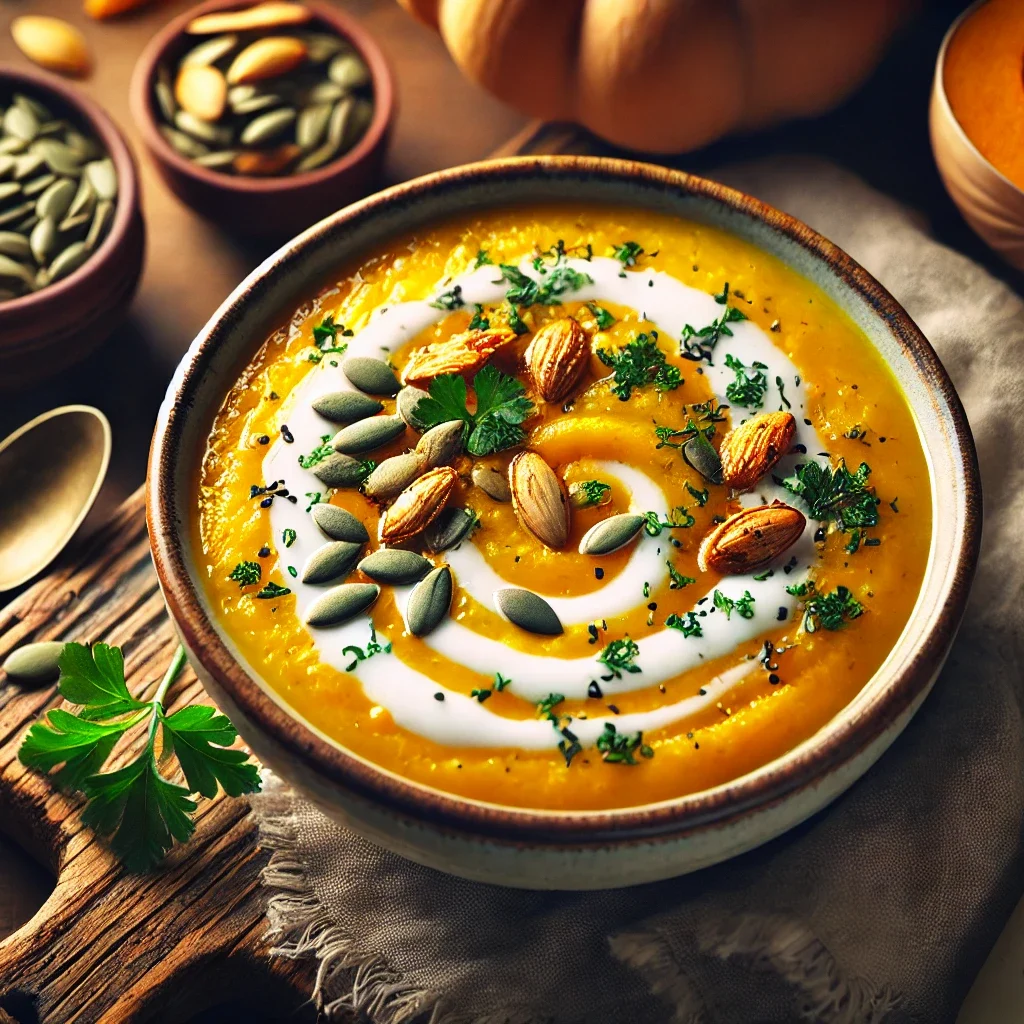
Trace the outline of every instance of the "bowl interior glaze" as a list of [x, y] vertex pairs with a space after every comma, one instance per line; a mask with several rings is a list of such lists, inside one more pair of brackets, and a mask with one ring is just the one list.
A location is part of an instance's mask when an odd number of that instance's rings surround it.
[[[196, 339], [173, 377], [158, 422], [150, 462], [148, 506], [154, 556], [168, 605], [188, 646], [246, 719], [315, 775], [403, 814], [480, 835], [554, 843], [649, 837], [726, 821], [748, 809], [766, 805], [842, 766], [872, 745], [923, 699], [944, 659], [962, 615], [978, 551], [981, 501], [974, 446], [961, 405], [937, 356], [908, 316], [878, 283], [842, 251], [798, 221], [751, 198], [713, 182], [651, 165], [589, 157], [524, 157], [454, 168], [398, 186], [339, 211], [287, 244], [240, 285]], [[307, 295], [311, 284], [384, 239], [470, 209], [558, 201], [636, 205], [722, 228], [774, 255], [823, 289], [856, 323], [893, 369], [914, 411], [931, 472], [935, 519], [928, 570], [912, 618], [881, 669], [852, 703], [810, 739], [757, 771], [701, 793], [641, 807], [595, 812], [549, 812], [507, 808], [456, 797], [405, 780], [352, 755], [286, 709], [281, 699], [258, 678], [214, 619], [203, 592], [200, 552], [193, 551], [188, 524], [194, 513], [195, 472], [213, 416], [231, 383], [278, 318]]]

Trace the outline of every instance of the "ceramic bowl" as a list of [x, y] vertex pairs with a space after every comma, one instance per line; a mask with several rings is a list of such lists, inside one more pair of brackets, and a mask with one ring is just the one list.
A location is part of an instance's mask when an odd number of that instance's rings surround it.
[[275, 177], [249, 177], [225, 174], [199, 166], [176, 152], [159, 131], [160, 120], [153, 90], [157, 67], [195, 46], [201, 37], [185, 35], [185, 28], [197, 15], [251, 5], [232, 0], [211, 0], [187, 11], [156, 34], [137, 61], [130, 86], [130, 107], [140, 135], [164, 182], [177, 197], [204, 217], [240, 235], [282, 239], [300, 231], [321, 218], [369, 192], [377, 185], [396, 108], [394, 81], [383, 54], [371, 35], [338, 7], [303, 1], [314, 13], [314, 20], [302, 28], [319, 26], [349, 41], [367, 64], [372, 76], [374, 115], [364, 135], [348, 153], [318, 169], [306, 173]]
[[46, 378], [83, 358], [109, 336], [126, 314], [137, 285], [143, 265], [145, 232], [141, 213], [137, 170], [127, 143], [111, 119], [99, 107], [72, 86], [47, 73], [2, 67], [0, 71], [0, 96], [12, 91], [38, 97], [45, 105], [87, 129], [100, 140], [113, 161], [117, 172], [119, 193], [113, 223], [96, 252], [79, 269], [58, 282], [28, 296], [0, 303], [0, 392], [13, 390]]
[[[629, 885], [681, 874], [740, 853], [777, 835], [818, 811], [859, 777], [899, 734], [927, 694], [947, 654], [965, 605], [979, 545], [981, 500], [973, 440], [953, 386], [928, 342], [895, 300], [846, 254], [794, 218], [722, 185], [656, 166], [590, 157], [530, 157], [495, 161], [444, 171], [386, 190], [322, 221], [278, 251], [237, 288], [193, 343], [174, 375], [156, 425], [148, 477], [148, 517], [154, 560], [169, 610], [199, 676], [261, 760], [350, 827], [412, 860], [465, 877], [531, 888], [586, 889]], [[239, 653], [215, 620], [203, 591], [203, 554], [194, 550], [187, 525], [195, 514], [194, 480], [214, 413], [240, 370], [275, 323], [307, 295], [308, 286], [386, 238], [471, 209], [543, 202], [621, 204], [654, 209], [723, 228], [775, 256], [821, 287], [854, 320], [891, 366], [913, 407], [931, 470], [935, 521], [928, 569], [910, 622], [881, 669], [852, 703], [811, 738], [772, 763], [714, 789], [652, 805], [599, 812], [544, 812], [505, 807], [452, 796], [401, 778], [351, 754], [289, 710]]]
[[981, 3], [974, 3], [955, 21], [945, 36], [938, 55], [930, 102], [929, 121], [932, 148], [940, 175], [949, 194], [967, 222], [984, 241], [1014, 267], [1024, 270], [1024, 191], [993, 166], [968, 137], [954, 115], [944, 87], [944, 61], [950, 42], [960, 26]]

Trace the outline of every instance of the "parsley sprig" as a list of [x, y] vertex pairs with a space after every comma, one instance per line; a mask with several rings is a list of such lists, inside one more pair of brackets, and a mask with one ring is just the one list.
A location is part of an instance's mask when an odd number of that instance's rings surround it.
[[485, 366], [474, 377], [473, 383], [476, 399], [476, 411], [471, 413], [467, 406], [467, 387], [463, 378], [456, 375], [443, 375], [431, 382], [429, 397], [420, 401], [416, 414], [428, 428], [441, 423], [461, 419], [466, 425], [466, 450], [473, 456], [483, 456], [521, 444], [526, 438], [521, 425], [534, 411], [533, 405], [526, 396], [524, 386], [513, 377], [502, 373], [492, 366]]
[[[176, 842], [187, 842], [194, 830], [195, 793], [212, 799], [220, 786], [231, 797], [260, 790], [258, 769], [246, 752], [230, 748], [238, 736], [229, 720], [207, 705], [191, 705], [168, 715], [164, 703], [169, 688], [186, 663], [184, 649], [179, 647], [153, 698], [145, 702], [132, 696], [127, 686], [121, 649], [100, 643], [90, 647], [70, 642], [61, 651], [59, 693], [80, 708], [77, 714], [55, 708], [30, 728], [17, 755], [24, 766], [47, 773], [56, 769], [53, 779], [63, 789], [82, 792], [87, 800], [81, 820], [109, 840], [112, 849], [130, 871], [145, 871], [155, 866]], [[145, 746], [137, 758], [118, 770], [101, 771], [119, 741], [134, 727], [147, 726]], [[185, 786], [169, 781], [162, 772], [171, 757], [175, 757], [185, 780]]]
[[816, 632], [819, 628], [835, 632], [864, 613], [864, 607], [847, 587], [841, 585], [831, 592], [817, 593], [813, 580], [801, 584], [786, 586], [787, 592], [802, 599], [804, 603], [804, 630], [809, 633]]
[[625, 345], [616, 350], [599, 348], [596, 353], [599, 359], [613, 371], [613, 383], [610, 390], [622, 401], [629, 400], [633, 390], [653, 384], [658, 391], [669, 391], [677, 388], [684, 383], [679, 368], [667, 363], [666, 355], [657, 344], [658, 335], [655, 330], [648, 333], [639, 333]]
[[735, 379], [726, 386], [725, 394], [730, 403], [749, 408], [761, 408], [768, 386], [768, 379], [764, 371], [768, 368], [766, 364], [755, 360], [749, 367], [728, 353], [725, 357], [725, 365], [736, 374]]
[[775, 478], [777, 483], [803, 499], [807, 504], [811, 518], [824, 522], [834, 522], [841, 531], [872, 527], [878, 524], [878, 499], [868, 485], [871, 469], [865, 462], [852, 474], [841, 459], [835, 469], [812, 462], [797, 465], [793, 474], [785, 478]]
[[510, 287], [506, 293], [506, 299], [514, 306], [528, 307], [536, 304], [545, 305], [555, 304], [561, 296], [570, 291], [577, 291], [587, 284], [593, 283], [592, 276], [561, 263], [545, 273], [539, 281], [510, 264], [500, 264], [503, 280], [509, 283]]
[[[734, 336], [729, 324], [749, 319], [741, 310], [733, 306], [728, 306], [722, 315], [698, 330], [685, 323], [680, 339], [680, 356], [696, 362], [705, 361], [711, 366], [713, 352], [717, 344], [723, 336]], [[716, 300], [725, 303], [721, 296], [715, 296]]]
[[638, 752], [645, 760], [653, 757], [655, 751], [648, 745], [643, 743], [643, 734], [639, 731], [635, 733], [619, 733], [613, 722], [606, 722], [602, 733], [596, 741], [596, 746], [604, 761], [608, 763], [632, 765], [638, 764], [633, 754]]
[[623, 672], [634, 674], [642, 672], [640, 666], [636, 664], [636, 659], [639, 655], [639, 647], [635, 641], [627, 637], [623, 639], [617, 639], [610, 642], [596, 659], [608, 669], [610, 674], [600, 677], [605, 681], [621, 678]]

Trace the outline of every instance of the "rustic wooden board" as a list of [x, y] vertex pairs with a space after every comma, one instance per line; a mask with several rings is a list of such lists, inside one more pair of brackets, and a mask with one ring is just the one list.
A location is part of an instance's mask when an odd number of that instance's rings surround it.
[[[309, 1002], [314, 964], [269, 957], [260, 873], [269, 856], [259, 848], [256, 828], [245, 799], [200, 800], [196, 833], [187, 845], [174, 850], [160, 871], [144, 876], [128, 874], [79, 819], [80, 800], [57, 793], [46, 778], [23, 767], [16, 757], [26, 727], [60, 701], [55, 686], [27, 689], [3, 677], [0, 681], [0, 828], [55, 874], [57, 887], [37, 914], [0, 944], [0, 1024], [117, 1024], [182, 1021], [207, 1008], [230, 1005], [219, 1018], [263, 1020], [301, 1020], [316, 1017]], [[57, 569], [0, 612], [0, 662], [19, 644], [44, 640], [106, 642], [124, 648], [126, 673], [132, 692], [156, 688], [177, 646], [151, 566], [141, 489], [120, 507], [113, 519], [83, 545], [64, 554]], [[593, 144], [571, 126], [537, 125], [524, 131], [494, 155], [593, 151]], [[210, 701], [189, 668], [171, 690], [171, 707]], [[139, 753], [129, 745], [119, 758], [125, 762]]]

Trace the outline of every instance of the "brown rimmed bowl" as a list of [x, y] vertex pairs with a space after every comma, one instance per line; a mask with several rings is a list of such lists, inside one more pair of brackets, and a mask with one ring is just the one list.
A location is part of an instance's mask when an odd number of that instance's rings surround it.
[[130, 87], [130, 107], [142, 140], [167, 187], [182, 201], [204, 217], [241, 236], [285, 239], [377, 187], [396, 108], [394, 81], [384, 55], [373, 37], [354, 19], [336, 7], [310, 0], [302, 3], [314, 13], [313, 20], [302, 25], [281, 27], [280, 33], [321, 28], [350, 42], [366, 63], [372, 77], [374, 115], [363, 136], [350, 151], [326, 165], [306, 173], [271, 177], [240, 176], [203, 168], [174, 151], [158, 129], [163, 122], [156, 107], [154, 83], [158, 67], [175, 59], [207, 37], [186, 35], [185, 28], [196, 17], [210, 12], [248, 7], [256, 1], [241, 3], [236, 0], [211, 0], [190, 9], [166, 25], [150, 42], [136, 63]]
[[41, 101], [55, 113], [85, 128], [101, 142], [114, 163], [118, 177], [118, 194], [113, 223], [95, 253], [77, 270], [65, 278], [30, 295], [0, 303], [0, 391], [9, 391], [40, 381], [79, 361], [107, 339], [124, 317], [134, 295], [143, 266], [145, 238], [136, 165], [124, 137], [107, 114], [72, 85], [41, 71], [15, 69], [0, 66], [0, 96], [20, 91]]
[[[167, 605], [199, 676], [259, 757], [335, 817], [372, 840], [423, 864], [466, 877], [528, 888], [585, 889], [631, 885], [685, 873], [733, 856], [777, 836], [825, 806], [864, 773], [904, 728], [929, 691], [947, 655], [965, 607], [981, 538], [981, 496], [974, 445], [960, 401], [931, 346], [897, 302], [850, 257], [802, 223], [748, 196], [707, 180], [646, 164], [588, 157], [528, 157], [495, 161], [442, 171], [384, 191], [333, 215], [286, 245], [241, 284], [201, 332], [177, 369], [158, 417], [149, 466], [147, 507], [153, 555]], [[202, 553], [193, 549], [189, 524], [196, 512], [195, 479], [211, 422], [228, 389], [280, 315], [299, 304], [313, 282], [387, 238], [474, 208], [483, 209], [538, 202], [632, 204], [720, 227], [772, 254], [823, 289], [854, 321], [891, 366], [914, 412], [930, 468], [935, 519], [927, 572], [910, 621], [884, 664], [850, 705], [801, 745], [755, 771], [703, 792], [649, 805], [597, 812], [549, 812], [507, 807], [454, 796], [399, 777], [349, 752], [297, 715], [252, 669], [218, 623], [203, 590]]]

